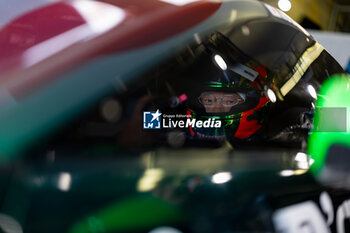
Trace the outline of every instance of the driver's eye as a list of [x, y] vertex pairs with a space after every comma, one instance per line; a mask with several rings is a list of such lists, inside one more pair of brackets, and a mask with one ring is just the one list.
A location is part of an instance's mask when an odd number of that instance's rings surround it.
[[233, 104], [236, 102], [232, 100], [224, 100], [224, 104], [228, 105]]
[[203, 104], [208, 105], [212, 104], [214, 102], [212, 98], [203, 98], [202, 100]]
[[235, 104], [237, 100], [234, 96], [224, 96], [222, 100], [223, 104]]

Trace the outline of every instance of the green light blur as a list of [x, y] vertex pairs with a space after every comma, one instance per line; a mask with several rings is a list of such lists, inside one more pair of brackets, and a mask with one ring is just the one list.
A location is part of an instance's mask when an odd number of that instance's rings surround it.
[[210, 87], [226, 87], [226, 88], [230, 87], [230, 85], [225, 83], [215, 82], [211, 82], [207, 85]]
[[[342, 145], [350, 147], [350, 128], [348, 122], [350, 122], [350, 114], [349, 110], [350, 104], [350, 77], [345, 75], [336, 75], [325, 81], [318, 94], [318, 99], [316, 103], [316, 109], [314, 119], [314, 131], [310, 134], [308, 144], [308, 152], [315, 161], [311, 168], [311, 172], [317, 177], [324, 167], [327, 158], [327, 154], [331, 146], [335, 144]], [[335, 115], [326, 119], [324, 117], [326, 116], [321, 114], [322, 108], [346, 108], [346, 130], [335, 132], [326, 132], [318, 131], [317, 129], [320, 125], [325, 124], [331, 128], [339, 128], [339, 118]]]
[[151, 196], [146, 197], [139, 197], [129, 198], [121, 202], [114, 203], [78, 222], [68, 231], [72, 233], [118, 232], [131, 231], [146, 229], [162, 225], [175, 224], [181, 222], [185, 217], [176, 206], [165, 201]]

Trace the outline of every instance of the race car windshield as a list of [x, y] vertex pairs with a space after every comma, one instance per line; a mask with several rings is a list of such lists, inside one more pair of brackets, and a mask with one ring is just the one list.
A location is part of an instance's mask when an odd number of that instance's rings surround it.
[[[59, 144], [80, 145], [95, 145], [99, 143], [110, 143], [114, 147], [130, 150], [138, 149], [146, 150], [168, 146], [177, 148], [186, 147], [216, 147], [228, 142], [236, 148], [246, 144], [249, 150], [256, 145], [301, 148], [305, 143], [312, 124], [312, 115], [318, 88], [327, 77], [342, 70], [330, 55], [310, 37], [297, 29], [280, 22], [258, 19], [239, 23], [233, 27], [224, 27], [200, 36], [200, 40], [193, 38], [185, 43], [182, 43], [159, 59], [149, 60], [149, 66], [142, 65], [128, 74], [118, 75], [117, 69], [127, 66], [126, 62], [117, 59], [113, 68], [107, 71], [102, 75], [113, 75], [114, 81], [106, 94], [94, 102], [94, 107], [84, 110], [80, 116], [59, 131], [47, 145], [51, 148]], [[265, 29], [272, 28], [278, 31], [284, 39], [267, 34]], [[241, 27], [248, 27], [253, 34], [247, 35], [242, 32]], [[81, 72], [81, 77], [84, 81], [89, 72]], [[138, 61], [133, 56], [132, 66], [138, 66]], [[310, 89], [315, 90], [310, 94]]]

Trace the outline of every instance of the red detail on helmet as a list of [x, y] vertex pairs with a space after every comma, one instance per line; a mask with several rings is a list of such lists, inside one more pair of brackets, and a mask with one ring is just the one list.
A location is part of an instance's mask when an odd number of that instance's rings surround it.
[[181, 102], [181, 103], [186, 101], [188, 98], [186, 94], [183, 94], [178, 97], [180, 102]]
[[[191, 126], [190, 124], [189, 127], [190, 135], [193, 137], [195, 135], [194, 131]], [[187, 119], [190, 119], [189, 115], [190, 116], [191, 115], [191, 111], [189, 110], [187, 110], [187, 117], [188, 115]]]
[[262, 65], [259, 66], [254, 69], [254, 70], [258, 72], [262, 77], [267, 78], [267, 75], [266, 68]]
[[254, 80], [256, 81], [252, 82], [251, 81], [250, 88], [258, 90], [262, 90], [267, 77], [267, 75], [266, 68], [262, 65], [258, 66], [253, 69], [259, 73], [259, 76]]
[[262, 107], [267, 103], [270, 101], [267, 97], [261, 97], [258, 105], [253, 109], [246, 111], [242, 113], [241, 120], [237, 130], [235, 134], [235, 137], [241, 139], [246, 138], [252, 135], [262, 127], [262, 125], [258, 124], [258, 121], [256, 120], [252, 120], [248, 121], [247, 118], [249, 116], [254, 113], [254, 112]]

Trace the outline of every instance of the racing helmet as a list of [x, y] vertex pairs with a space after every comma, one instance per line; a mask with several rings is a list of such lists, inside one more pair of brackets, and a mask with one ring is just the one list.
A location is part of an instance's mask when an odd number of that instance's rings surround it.
[[[190, 73], [191, 78], [196, 81], [191, 85], [192, 90], [186, 92], [189, 93], [188, 109], [187, 113], [194, 119], [205, 121], [209, 119], [221, 121], [221, 128], [190, 128], [190, 135], [202, 139], [245, 139], [251, 136], [260, 129], [267, 114], [270, 100], [265, 93], [265, 84], [269, 81], [266, 69], [265, 67], [247, 56], [219, 33], [215, 33], [204, 46], [205, 48], [194, 66], [198, 67], [194, 72]], [[231, 50], [234, 56], [225, 56], [223, 50]]]

